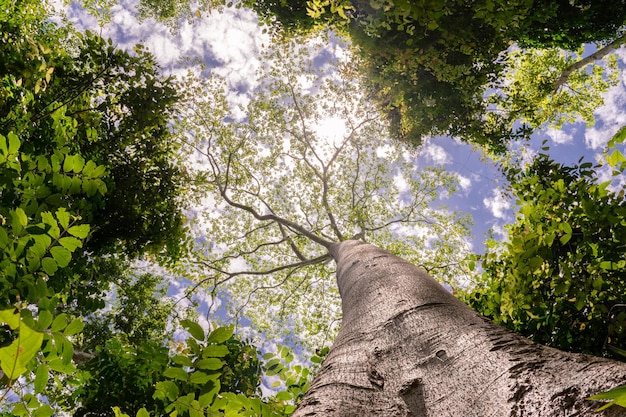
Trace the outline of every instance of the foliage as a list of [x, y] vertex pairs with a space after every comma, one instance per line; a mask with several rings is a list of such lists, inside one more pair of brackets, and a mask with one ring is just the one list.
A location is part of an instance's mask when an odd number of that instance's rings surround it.
[[[2, 28], [5, 39], [2, 46], [4, 58], [0, 68], [3, 101], [0, 107], [0, 133], [13, 132], [21, 141], [23, 151], [35, 157], [53, 155], [56, 149], [64, 154], [56, 156], [64, 163], [66, 154], [73, 155], [67, 161], [68, 168], [75, 163], [78, 174], [84, 168], [101, 180], [83, 196], [77, 195], [78, 179], [56, 180], [46, 196], [41, 185], [37, 198], [52, 206], [71, 207], [92, 225], [92, 234], [85, 249], [97, 252], [125, 251], [132, 256], [147, 250], [158, 252], [165, 246], [173, 256], [179, 255], [183, 220], [181, 213], [182, 172], [172, 157], [175, 147], [166, 124], [176, 97], [171, 81], [162, 77], [152, 57], [139, 47], [134, 55], [115, 49], [112, 44], [91, 33], [80, 34], [67, 27], [59, 28], [42, 20], [30, 27], [21, 26], [18, 19], [13, 26], [11, 18]], [[22, 204], [19, 193], [4, 193], [2, 203], [6, 207]], [[23, 10], [17, 8], [29, 2], [17, 2], [12, 13], [15, 17], [31, 12], [27, 7]], [[96, 171], [93, 164], [103, 166]]]
[[[301, 397], [309, 382], [308, 370], [299, 365], [289, 366], [294, 357], [288, 349], [280, 348], [278, 355], [268, 354], [263, 357], [271, 359], [261, 367], [258, 351], [249, 344], [233, 336], [233, 327], [217, 327], [207, 334], [195, 321], [184, 320], [180, 323], [188, 330], [190, 336], [187, 340], [176, 342], [173, 355], [167, 356], [167, 349], [159, 348], [156, 363], [150, 363], [149, 359], [156, 352], [131, 351], [125, 350], [118, 344], [109, 347], [115, 357], [98, 355], [97, 360], [105, 363], [93, 362], [93, 368], [102, 379], [95, 386], [105, 393], [113, 381], [113, 394], [125, 394], [126, 398], [110, 398], [107, 394], [99, 402], [117, 405], [100, 414], [94, 413], [91, 404], [88, 413], [78, 415], [106, 415], [127, 416], [129, 412], [136, 416], [161, 415], [197, 416], [203, 415], [264, 416], [286, 416], [293, 412], [297, 400]], [[275, 377], [289, 388], [266, 400], [260, 399], [261, 372], [268, 376]], [[116, 383], [138, 383], [117, 389]], [[240, 373], [235, 380], [233, 371]]]
[[[331, 242], [357, 238], [376, 243], [418, 263], [452, 285], [459, 285], [455, 280], [464, 272], [462, 260], [466, 253], [464, 238], [468, 232], [468, 218], [436, 205], [455, 189], [456, 179], [441, 169], [416, 167], [410, 151], [394, 145], [383, 135], [385, 125], [371, 102], [362, 94], [351, 62], [328, 61], [318, 70], [312, 68], [312, 61], [324, 55], [315, 42], [302, 47], [291, 41], [267, 51], [265, 68], [259, 73], [253, 97], [244, 109], [229, 107], [228, 95], [219, 79], [199, 80], [191, 75], [181, 89], [187, 93], [188, 118], [179, 128], [196, 151], [194, 158], [200, 179], [199, 186], [208, 197], [207, 212], [198, 220], [207, 230], [198, 230], [205, 242], [184, 272], [210, 288], [225, 287], [234, 294], [231, 317], [245, 314], [266, 332], [276, 331], [275, 322], [285, 323], [283, 337], [301, 333], [311, 346], [321, 346], [329, 336], [328, 329], [336, 320], [339, 304], [327, 247]], [[338, 72], [328, 70], [336, 65]]]
[[563, 80], [563, 75], [584, 54], [582, 49], [573, 54], [552, 47], [552, 49], [519, 49], [511, 51], [507, 56], [506, 63], [505, 81], [501, 84], [496, 92], [490, 95], [488, 101], [498, 108], [487, 112], [484, 122], [495, 125], [508, 120], [510, 130], [515, 123], [526, 123], [533, 129], [546, 126], [561, 128], [564, 123], [572, 123], [580, 119], [589, 126], [594, 125], [594, 112], [603, 102], [603, 94], [612, 86], [616, 85], [620, 79], [615, 55], [607, 57], [606, 65], [588, 65], [568, 74], [567, 78]]
[[[516, 222], [508, 227], [509, 239], [501, 245], [491, 241], [489, 252], [482, 257], [484, 272], [484, 283], [466, 295], [467, 302], [478, 311], [500, 323], [537, 341], [560, 349], [603, 355], [609, 329], [607, 322], [609, 309], [616, 303], [623, 302], [624, 266], [623, 254], [626, 249], [626, 208], [622, 192], [610, 192], [609, 183], [599, 183], [596, 171], [590, 162], [568, 168], [556, 163], [544, 154], [540, 154], [527, 169], [509, 168], [508, 174], [519, 209]], [[623, 345], [624, 337], [617, 334], [613, 341], [617, 345]]]
[[46, 3], [27, 0], [7, 3], [0, 12], [0, 187], [0, 308], [3, 331], [0, 335], [1, 401], [4, 409], [12, 408], [12, 414], [48, 416], [53, 414], [52, 403], [43, 396], [66, 389], [63, 383], [73, 379], [76, 370], [74, 345], [84, 325], [83, 320], [74, 315], [90, 314], [103, 305], [102, 296], [116, 270], [112, 265], [117, 259], [145, 252], [177, 257], [184, 247], [181, 208], [182, 201], [172, 195], [182, 190], [182, 173], [169, 153], [174, 149], [166, 124], [176, 95], [168, 80], [161, 77], [151, 57], [140, 49], [133, 54], [117, 50], [96, 35], [75, 33], [70, 26], [60, 27], [50, 22]]
[[513, 37], [520, 45], [540, 47], [557, 47], [575, 50], [580, 44], [612, 40], [623, 33], [623, 27], [626, 20], [626, 5], [625, 1], [599, 0], [534, 0], [529, 10], [529, 18], [524, 19], [514, 31]]
[[[365, 1], [355, 0], [263, 1], [248, 0], [242, 3], [258, 12], [265, 24], [277, 24], [291, 36], [330, 27], [348, 36], [360, 54], [362, 62], [361, 72], [366, 78], [365, 84], [391, 123], [391, 134], [411, 143], [420, 144], [425, 136], [447, 134], [484, 146], [493, 153], [502, 153], [510, 139], [529, 137], [529, 126], [515, 127], [518, 116], [515, 96], [508, 97], [506, 103], [514, 106], [504, 115], [493, 113], [485, 123], [484, 116], [491, 111], [490, 103], [482, 98], [492, 90], [508, 83], [505, 69], [511, 70], [511, 57], [506, 61], [501, 60], [513, 42], [519, 42], [526, 47], [545, 48], [557, 47], [576, 50], [584, 43], [614, 40], [621, 35], [621, 28], [626, 18], [626, 5], [622, 2], [608, 6], [603, 2], [580, 1], [534, 2], [525, 0], [502, 2], [487, 0], [470, 3], [451, 1], [433, 3], [389, 0]], [[523, 89], [533, 89], [537, 83], [533, 79], [523, 85]], [[584, 86], [596, 95], [594, 84]], [[542, 99], [550, 95], [548, 90], [542, 94]], [[563, 97], [561, 93], [554, 101], [558, 103]], [[559, 104], [559, 110], [569, 110]], [[586, 101], [576, 99], [578, 105]]]

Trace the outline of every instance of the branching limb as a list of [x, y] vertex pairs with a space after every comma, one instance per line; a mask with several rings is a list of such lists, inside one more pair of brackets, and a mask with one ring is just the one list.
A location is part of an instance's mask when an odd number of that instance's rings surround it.
[[[246, 275], [251, 276], [271, 275], [271, 274], [285, 270], [296, 269], [301, 268], [305, 266], [318, 264], [331, 260], [329, 252], [311, 259], [305, 259], [301, 261], [285, 265], [281, 265], [267, 270], [258, 270], [244, 271], [230, 272], [222, 270], [213, 266], [207, 262], [202, 260], [192, 262], [194, 263], [203, 265], [226, 277], [219, 280], [215, 279], [214, 282], [214, 286], [216, 287], [238, 276]], [[194, 286], [189, 289], [189, 293], [193, 293], [200, 286], [214, 279], [214, 277], [210, 277], [198, 281]]]
[[554, 92], [556, 92], [564, 85], [571, 74], [576, 71], [585, 67], [585, 66], [603, 58], [617, 49], [626, 41], [626, 34], [625, 34], [588, 56], [579, 60], [571, 65], [563, 71], [557, 80], [554, 85]]

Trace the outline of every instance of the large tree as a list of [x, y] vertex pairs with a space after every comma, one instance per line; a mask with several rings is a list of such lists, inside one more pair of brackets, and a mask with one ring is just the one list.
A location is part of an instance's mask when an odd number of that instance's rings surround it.
[[[626, 381], [626, 364], [596, 357], [568, 353], [534, 343], [479, 316], [424, 271], [425, 267], [449, 281], [462, 270], [463, 255], [450, 253], [463, 247], [459, 243], [450, 248], [452, 217], [432, 208], [434, 187], [444, 186], [427, 171], [418, 171], [401, 162], [411, 154], [394, 154], [393, 148], [382, 147], [377, 112], [369, 110], [367, 98], [359, 96], [355, 77], [347, 79], [293, 69], [306, 67], [307, 58], [294, 46], [284, 45], [267, 57], [265, 70], [244, 115], [233, 113], [223, 88], [214, 80], [206, 84], [191, 77], [187, 83], [189, 117], [180, 126], [188, 141], [195, 140], [201, 182], [210, 197], [205, 244], [197, 258], [198, 285], [208, 284], [210, 291], [230, 282], [252, 318], [266, 320], [277, 315], [272, 306], [279, 302], [289, 314], [284, 321], [288, 332], [302, 332], [310, 341], [325, 327], [316, 325], [328, 304], [329, 285], [322, 279], [334, 269], [326, 261], [334, 260], [342, 311], [341, 329], [309, 391], [305, 394], [295, 415], [416, 415], [521, 416], [586, 415], [599, 406], [586, 398]], [[335, 117], [331, 137], [315, 127], [331, 121]], [[356, 74], [350, 64], [339, 65], [344, 74]], [[408, 261], [377, 247], [382, 245], [412, 261]], [[605, 415], [619, 415], [620, 409], [609, 410]], [[399, 244], [411, 237], [414, 245]], [[300, 315], [305, 326], [294, 323]], [[298, 292], [305, 285], [307, 294]], [[385, 155], [384, 164], [377, 156]]]
[[[521, 336], [500, 327], [478, 315], [447, 291], [420, 268], [372, 245], [357, 241], [345, 241], [329, 245], [328, 250], [337, 264], [337, 281], [342, 299], [343, 318], [340, 331], [318, 374], [294, 415], [299, 416], [529, 416], [592, 415], [598, 404], [585, 399], [591, 395], [626, 381], [626, 364], [597, 357], [567, 353], [531, 342]], [[606, 410], [604, 415], [618, 416], [625, 413], [621, 408]]]
[[469, 255], [467, 216], [448, 210], [443, 204], [456, 187], [456, 177], [439, 168], [415, 166], [417, 151], [395, 146], [385, 137], [385, 124], [376, 108], [360, 91], [354, 63], [333, 58], [316, 69], [311, 67], [313, 60], [321, 62], [329, 56], [322, 41], [302, 47], [293, 42], [273, 46], [265, 55], [265, 65], [256, 81], [249, 80], [256, 88], [244, 112], [228, 102], [229, 97], [219, 79], [202, 80], [191, 77], [181, 89], [187, 92], [188, 117], [180, 124], [180, 131], [194, 147], [200, 188], [207, 196], [205, 212], [198, 216], [202, 243], [186, 272], [201, 285], [217, 292], [221, 288], [237, 295], [229, 301], [233, 315], [248, 314], [267, 331], [276, 331], [276, 318], [285, 336], [299, 335], [311, 344], [322, 344], [328, 336], [326, 327], [338, 318], [338, 301], [328, 254], [318, 243], [358, 238], [386, 246], [431, 270], [439, 279], [457, 288], [469, 272], [462, 261]]

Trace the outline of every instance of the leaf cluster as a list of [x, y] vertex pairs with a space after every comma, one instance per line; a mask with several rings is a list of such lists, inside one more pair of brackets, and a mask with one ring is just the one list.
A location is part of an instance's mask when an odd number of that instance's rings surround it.
[[[612, 306], [623, 302], [624, 266], [623, 254], [626, 249], [626, 207], [622, 192], [612, 192], [607, 182], [599, 183], [594, 166], [588, 162], [570, 167], [555, 163], [545, 154], [540, 154], [526, 170], [516, 168], [508, 170], [512, 191], [517, 198], [519, 213], [515, 222], [508, 227], [508, 240], [501, 245], [492, 243], [489, 252], [481, 258], [484, 271], [484, 284], [466, 294], [466, 301], [478, 311], [497, 322], [529, 337], [535, 341], [561, 349], [603, 355], [609, 334], [608, 313]], [[612, 343], [619, 347], [624, 343], [623, 335], [614, 334]]]
[[243, 4], [259, 12], [267, 24], [277, 24], [291, 36], [317, 29], [330, 27], [348, 36], [364, 62], [360, 71], [367, 79], [366, 85], [389, 120], [392, 134], [409, 143], [420, 144], [423, 137], [444, 134], [459, 137], [469, 142], [485, 146], [491, 152], [502, 153], [510, 140], [528, 137], [530, 131], [528, 126], [514, 127], [517, 114], [493, 115], [487, 123], [483, 117], [491, 108], [482, 97], [503, 78], [506, 65], [502, 58], [512, 43], [519, 42], [523, 47], [576, 49], [583, 43], [612, 41], [620, 37], [626, 16], [626, 6], [623, 2], [569, 1], [527, 1], [501, 2], [486, 0], [471, 3], [452, 1], [441, 2], [386, 0], [366, 1], [313, 0], [305, 2], [289, 1], [248, 1]]

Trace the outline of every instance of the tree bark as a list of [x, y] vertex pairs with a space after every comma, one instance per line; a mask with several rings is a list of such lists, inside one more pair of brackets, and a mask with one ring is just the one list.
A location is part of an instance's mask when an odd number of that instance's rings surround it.
[[601, 403], [584, 400], [589, 396], [626, 383], [626, 363], [585, 355], [568, 353], [536, 344], [481, 317], [447, 291], [425, 272], [412, 264], [374, 246], [356, 241], [348, 241], [331, 245], [329, 250], [337, 264], [337, 280], [342, 300], [343, 317], [340, 331], [317, 376], [293, 416], [354, 416], [469, 417], [620, 416], [626, 414], [622, 408], [612, 406], [602, 414], [593, 412]]

